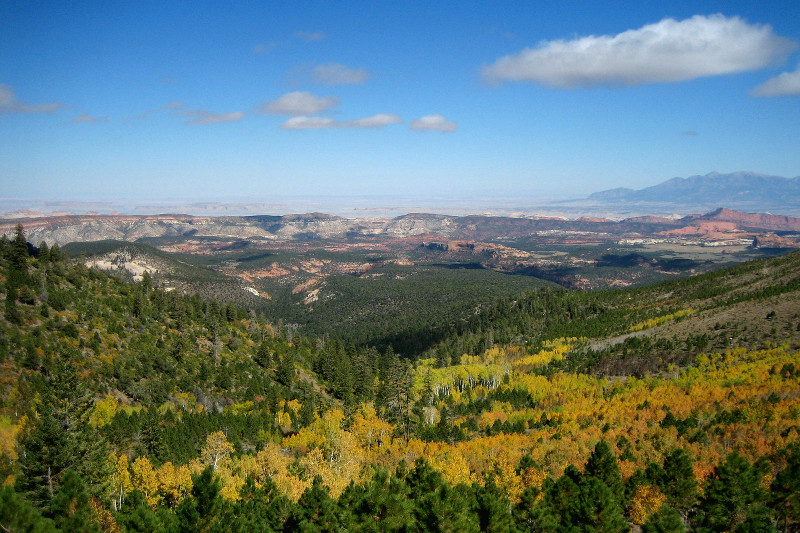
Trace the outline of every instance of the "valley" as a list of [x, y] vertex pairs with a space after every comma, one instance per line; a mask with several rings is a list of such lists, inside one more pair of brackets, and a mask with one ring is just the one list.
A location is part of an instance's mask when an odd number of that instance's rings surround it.
[[134, 216], [85, 215], [5, 220], [0, 229], [8, 235], [17, 222], [29, 229], [31, 242], [59, 244], [74, 257], [85, 257], [85, 264], [112, 272], [127, 279], [139, 280], [145, 270], [166, 290], [195, 293], [243, 305], [304, 334], [331, 336], [349, 342], [393, 348], [414, 355], [493, 299], [548, 285], [584, 290], [636, 287], [707, 272], [754, 258], [775, 255], [800, 246], [800, 218], [720, 210], [673, 219], [650, 216], [615, 220], [595, 218], [458, 216], [411, 214], [389, 219], [351, 219], [317, 213], [301, 215], [234, 217], [200, 217], [184, 215]]

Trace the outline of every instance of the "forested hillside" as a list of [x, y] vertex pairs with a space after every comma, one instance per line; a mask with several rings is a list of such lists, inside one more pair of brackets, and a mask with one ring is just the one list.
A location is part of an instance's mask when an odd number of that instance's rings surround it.
[[291, 329], [270, 324], [253, 311], [159, 288], [147, 274], [137, 283], [123, 282], [65, 259], [57, 247], [29, 245], [20, 227], [14, 239], [0, 241], [0, 280], [5, 304], [0, 329], [0, 526], [7, 531], [625, 531], [641, 526], [644, 531], [798, 531], [800, 518], [800, 256], [796, 253], [693, 278], [635, 290], [583, 292], [544, 288], [488, 304], [416, 360], [370, 347], [296, 336]]

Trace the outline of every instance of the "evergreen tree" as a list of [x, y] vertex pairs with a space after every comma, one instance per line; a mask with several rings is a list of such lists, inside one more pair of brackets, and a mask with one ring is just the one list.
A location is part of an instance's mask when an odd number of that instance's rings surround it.
[[763, 461], [752, 465], [742, 456], [735, 452], [727, 457], [724, 462], [717, 466], [707, 481], [700, 507], [700, 517], [698, 530], [712, 532], [733, 531], [749, 517], [762, 513], [767, 494], [761, 483], [767, 466]]
[[41, 263], [45, 263], [49, 262], [50, 258], [50, 252], [46, 242], [41, 240], [37, 253], [37, 257]]
[[490, 475], [483, 486], [476, 484], [473, 485], [474, 498], [472, 507], [474, 512], [477, 516], [479, 529], [483, 532], [508, 532], [515, 531], [515, 525], [509, 512], [510, 504], [507, 499], [495, 483], [493, 478]]
[[750, 510], [746, 519], [735, 528], [735, 533], [779, 533], [775, 523], [772, 518], [770, 509], [765, 506], [756, 506]]
[[[529, 532], [547, 532], [556, 531], [559, 525], [558, 519], [547, 498], [540, 498], [541, 491], [533, 487], [527, 487], [522, 491], [520, 502], [512, 511], [516, 526], [520, 531]], [[545, 482], [544, 491], [549, 484], [554, 483], [548, 478]]]
[[63, 531], [70, 531], [92, 533], [102, 533], [101, 528], [93, 508], [90, 504], [89, 492], [84, 482], [76, 471], [68, 469], [63, 476], [58, 492], [51, 501], [49, 513], [53, 518], [56, 526]]
[[201, 474], [192, 476], [193, 485], [190, 496], [183, 499], [176, 510], [179, 522], [179, 530], [183, 532], [205, 532], [214, 530], [215, 522], [223, 506], [223, 500], [220, 494], [221, 484], [219, 477], [215, 474], [211, 466], [207, 466]]
[[50, 262], [56, 263], [61, 262], [64, 258], [59, 246], [57, 243], [54, 243], [50, 249], [49, 254], [49, 258]]
[[228, 506], [225, 514], [219, 522], [224, 525], [226, 531], [233, 533], [267, 533], [283, 530], [283, 525], [290, 513], [294, 504], [285, 496], [279, 492], [273, 482], [268, 478], [263, 482], [261, 487], [257, 487], [252, 479], [248, 478], [240, 491], [241, 499], [234, 505]]
[[586, 532], [620, 533], [629, 531], [629, 527], [623, 517], [623, 512], [614, 493], [600, 478], [591, 476], [584, 476], [578, 484], [579, 491], [577, 498], [569, 502], [566, 522]]
[[27, 275], [28, 267], [29, 248], [24, 233], [23, 228], [21, 224], [17, 224], [15, 228], [15, 236], [12, 242], [11, 241], [9, 263], [10, 269], [26, 276]]
[[692, 465], [692, 460], [683, 449], [677, 448], [668, 454], [664, 462], [662, 483], [659, 485], [662, 491], [667, 498], [667, 503], [680, 512], [685, 521], [689, 511], [696, 503], [698, 495], [698, 488]]
[[596, 478], [607, 486], [618, 505], [622, 506], [623, 491], [624, 489], [618, 464], [617, 459], [612, 453], [609, 445], [602, 439], [595, 447], [586, 464], [585, 475]]
[[433, 492], [415, 499], [414, 504], [415, 530], [421, 532], [441, 532], [464, 533], [480, 531], [476, 515], [470, 511], [469, 503], [470, 499], [469, 488], [464, 485], [452, 488], [445, 481]]
[[361, 489], [351, 489], [347, 497], [340, 500], [339, 505], [342, 509], [348, 500], [352, 502], [353, 506], [350, 510], [353, 528], [365, 531], [409, 531], [413, 524], [413, 499], [408, 497], [408, 489], [401, 480], [395, 477], [390, 477], [385, 470], [379, 469], [374, 474], [372, 480]]
[[331, 498], [327, 489], [324, 485], [320, 476], [315, 476], [311, 486], [301, 496], [294, 511], [288, 519], [284, 527], [284, 531], [310, 531], [331, 532], [340, 530], [336, 509], [336, 504]]
[[58, 491], [63, 476], [68, 469], [74, 470], [87, 483], [91, 494], [104, 497], [110, 466], [107, 461], [108, 447], [101, 435], [88, 424], [88, 416], [91, 405], [85, 382], [78, 377], [74, 364], [64, 355], [58, 357], [53, 367], [49, 369], [50, 380], [42, 392], [37, 416], [30, 431], [21, 439], [20, 446], [22, 450], [20, 457], [21, 475], [17, 485], [35, 506], [44, 510]]
[[800, 521], [800, 444], [794, 444], [786, 453], [786, 467], [776, 475], [771, 485], [770, 504], [776, 510], [780, 523], [785, 531], [791, 528], [799, 529]]
[[5, 292], [5, 300], [4, 315], [7, 321], [13, 324], [22, 324], [22, 316], [16, 302], [18, 289], [8, 279], [6, 283]]
[[657, 512], [650, 516], [646, 522], [642, 526], [642, 533], [683, 533], [687, 530], [679, 513], [674, 509], [668, 505], [662, 505]]
[[272, 351], [270, 346], [267, 340], [263, 340], [260, 344], [256, 352], [254, 357], [254, 361], [260, 366], [265, 369], [267, 369], [271, 367], [273, 363], [272, 358]]
[[0, 487], [0, 530], [5, 531], [22, 531], [30, 533], [48, 533], [55, 532], [55, 527], [52, 521], [44, 517], [28, 502], [10, 486]]
[[178, 520], [175, 514], [165, 509], [153, 510], [147, 505], [144, 495], [140, 491], [136, 490], [129, 494], [122, 512], [117, 513], [115, 516], [117, 523], [128, 533], [164, 533], [178, 531]]

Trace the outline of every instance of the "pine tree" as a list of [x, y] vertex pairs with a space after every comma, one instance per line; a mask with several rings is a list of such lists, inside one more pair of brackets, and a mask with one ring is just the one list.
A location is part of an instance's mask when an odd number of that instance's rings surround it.
[[578, 497], [570, 502], [568, 506], [567, 523], [584, 531], [588, 531], [608, 533], [620, 533], [629, 531], [629, 527], [623, 517], [622, 509], [613, 492], [600, 478], [591, 476], [584, 476], [578, 484]]
[[330, 532], [339, 530], [339, 522], [336, 512], [336, 504], [331, 498], [320, 476], [315, 476], [311, 486], [301, 495], [296, 508], [285, 524], [284, 531], [317, 531]]
[[770, 504], [776, 511], [784, 530], [788, 531], [791, 526], [797, 529], [800, 522], [800, 444], [795, 444], [786, 452], [786, 467], [776, 475], [771, 485]]
[[21, 475], [17, 485], [35, 506], [44, 510], [58, 491], [64, 473], [69, 469], [74, 470], [89, 486], [90, 494], [100, 496], [104, 499], [111, 471], [107, 459], [109, 454], [106, 441], [88, 422], [89, 412], [92, 406], [85, 382], [78, 376], [74, 364], [66, 356], [60, 355], [49, 372], [50, 380], [44, 389], [37, 409], [38, 413], [32, 428], [23, 438], [20, 443], [22, 451], [20, 458]]
[[688, 454], [682, 449], [678, 448], [674, 450], [665, 458], [663, 470], [664, 474], [661, 488], [667, 499], [667, 503], [680, 512], [685, 521], [689, 511], [696, 503], [698, 495], [698, 488], [692, 465], [692, 461]]
[[283, 525], [293, 506], [292, 502], [285, 496], [279, 492], [273, 482], [268, 477], [261, 487], [256, 487], [255, 482], [249, 477], [240, 491], [241, 499], [234, 505], [228, 507], [220, 522], [225, 525], [225, 530], [232, 533], [269, 533], [283, 530]]
[[223, 501], [220, 494], [221, 484], [219, 477], [215, 474], [212, 468], [208, 465], [201, 474], [192, 476], [193, 485], [190, 497], [186, 497], [178, 506], [176, 513], [180, 524], [180, 531], [191, 532], [201, 532], [212, 531], [216, 520], [222, 509]]
[[136, 490], [129, 495], [122, 512], [116, 514], [115, 517], [118, 524], [124, 528], [127, 533], [162, 533], [178, 531], [178, 519], [175, 514], [162, 508], [156, 511], [152, 510], [147, 504], [144, 496], [140, 491]]
[[68, 470], [63, 477], [61, 485], [50, 505], [50, 513], [54, 520], [56, 526], [63, 531], [77, 531], [89, 533], [102, 533], [98, 518], [90, 504], [89, 492], [84, 482], [76, 471]]
[[509, 512], [510, 504], [502, 492], [495, 483], [493, 478], [490, 475], [483, 486], [476, 484], [473, 485], [474, 497], [473, 510], [477, 517], [480, 531], [491, 532], [505, 532], [514, 531], [515, 525]]
[[23, 531], [31, 533], [48, 533], [55, 532], [55, 527], [52, 521], [44, 517], [28, 502], [10, 486], [0, 487], [0, 531]]
[[679, 514], [676, 510], [665, 504], [661, 506], [657, 512], [650, 516], [646, 522], [642, 526], [642, 533], [684, 533], [686, 528]]
[[14, 239], [11, 243], [10, 252], [10, 269], [27, 275], [28, 266], [29, 248], [24, 233], [23, 228], [21, 224], [17, 224], [15, 228], [15, 235]]
[[594, 477], [605, 484], [610, 490], [616, 502], [621, 506], [624, 489], [618, 464], [617, 459], [612, 453], [609, 445], [604, 440], [600, 440], [586, 463], [585, 474], [589, 476]]
[[413, 522], [412, 512], [413, 506], [413, 498], [409, 498], [408, 489], [401, 480], [395, 477], [390, 477], [385, 470], [380, 469], [375, 472], [371, 481], [357, 490], [350, 490], [347, 498], [340, 498], [339, 507], [346, 508], [348, 497], [352, 502], [352, 508], [344, 511], [350, 511], [353, 529], [380, 531], [408, 531]]
[[767, 498], [767, 492], [762, 486], [762, 479], [766, 471], [766, 464], [759, 462], [752, 465], [743, 457], [735, 452], [727, 457], [724, 462], [717, 466], [707, 482], [700, 507], [699, 531], [733, 531], [749, 517], [763, 513], [763, 506]]

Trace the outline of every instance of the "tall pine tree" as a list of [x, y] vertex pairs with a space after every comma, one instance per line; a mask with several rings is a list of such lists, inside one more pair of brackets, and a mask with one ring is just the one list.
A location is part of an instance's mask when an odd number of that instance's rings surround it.
[[88, 484], [90, 494], [104, 497], [110, 472], [107, 460], [109, 450], [106, 442], [99, 433], [88, 424], [88, 417], [92, 404], [85, 383], [80, 378], [72, 361], [66, 356], [60, 355], [48, 370], [50, 378], [42, 392], [32, 429], [20, 441], [20, 458], [21, 476], [16, 485], [35, 506], [45, 511], [61, 485], [63, 476], [68, 469], [72, 469]]

